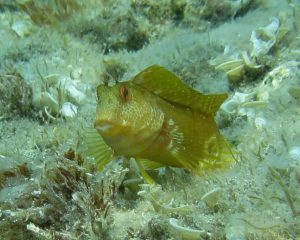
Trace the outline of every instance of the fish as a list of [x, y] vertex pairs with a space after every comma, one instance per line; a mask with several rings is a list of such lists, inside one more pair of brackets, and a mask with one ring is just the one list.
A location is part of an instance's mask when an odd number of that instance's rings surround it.
[[153, 65], [143, 70], [129, 81], [117, 82], [113, 87], [103, 83], [97, 87], [97, 94], [98, 102], [94, 124], [95, 134], [91, 134], [88, 141], [89, 154], [94, 157], [100, 170], [104, 168], [109, 162], [117, 156], [121, 156], [129, 159], [134, 158], [137, 162], [143, 176], [151, 182], [150, 177], [146, 174], [148, 170], [166, 166], [186, 169], [196, 174], [200, 175], [210, 170], [227, 168], [237, 161], [230, 145], [221, 134], [214, 118], [220, 106], [228, 97], [228, 93], [205, 95], [192, 88], [176, 75], [164, 67], [157, 65]]

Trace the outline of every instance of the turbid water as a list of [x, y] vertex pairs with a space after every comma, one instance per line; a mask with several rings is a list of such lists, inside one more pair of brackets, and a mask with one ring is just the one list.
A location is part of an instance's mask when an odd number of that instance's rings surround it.
[[[300, 124], [299, 120], [300, 82], [300, 33], [300, 3], [296, 0], [286, 1], [256, 0], [236, 1], [232, 0], [212, 1], [181, 0], [143, 1], [49, 0], [45, 1], [21, 0], [0, 0], [0, 233], [1, 239], [218, 239], [236, 240], [257, 239], [300, 239]], [[218, 93], [228, 93], [229, 97], [219, 109], [216, 120], [220, 130], [237, 154], [237, 161], [230, 169], [205, 172], [200, 177], [182, 169], [163, 167], [147, 172], [157, 183], [152, 185], [146, 184], [134, 159], [116, 158], [99, 171], [93, 158], [86, 152], [85, 135], [93, 125], [97, 104], [96, 91], [97, 85], [105, 83], [112, 85], [117, 82], [128, 80], [145, 68], [154, 64], [158, 64], [172, 71], [193, 88], [205, 94]]]

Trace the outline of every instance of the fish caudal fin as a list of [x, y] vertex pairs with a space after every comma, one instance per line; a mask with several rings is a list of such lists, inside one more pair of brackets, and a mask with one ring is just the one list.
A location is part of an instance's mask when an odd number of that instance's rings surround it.
[[195, 174], [201, 175], [205, 172], [212, 170], [217, 170], [215, 169], [223, 170], [228, 169], [236, 163], [237, 163], [237, 155], [227, 141], [220, 135], [218, 135], [215, 139], [210, 142], [208, 141], [205, 145], [203, 156], [204, 157], [199, 160], [198, 158]]
[[85, 141], [87, 148], [86, 154], [94, 158], [97, 165], [98, 170], [103, 170], [104, 167], [112, 160], [114, 156], [114, 152], [104, 141], [98, 132], [93, 128], [90, 128], [86, 130]]
[[[224, 138], [221, 134], [217, 133], [213, 134], [209, 138], [205, 138], [201, 139], [200, 133], [197, 138], [193, 137], [191, 132], [186, 132], [185, 138], [181, 144], [177, 147], [176, 151], [171, 151], [176, 160], [179, 165], [186, 169], [188, 169], [195, 174], [200, 175], [207, 171], [219, 169], [227, 169], [238, 161], [234, 151], [229, 144]], [[190, 135], [187, 134], [190, 133]], [[201, 144], [198, 143], [201, 142]]]
[[216, 142], [212, 143], [207, 142], [204, 149], [204, 161], [200, 163], [200, 169], [202, 164], [204, 164], [207, 166], [203, 166], [203, 169], [213, 170], [216, 169], [227, 169], [229, 168], [236, 163], [237, 163], [237, 156], [233, 149], [230, 145], [222, 135], [217, 135], [214, 141]]
[[210, 116], [214, 116], [217, 111], [222, 103], [226, 100], [228, 96], [226, 93], [222, 94], [213, 94], [205, 95], [195, 90], [189, 86], [184, 82], [176, 75], [165, 68], [158, 65], [154, 65], [147, 68], [141, 72], [133, 78], [133, 83], [137, 85], [146, 89], [156, 95], [170, 102], [175, 103], [192, 108]]

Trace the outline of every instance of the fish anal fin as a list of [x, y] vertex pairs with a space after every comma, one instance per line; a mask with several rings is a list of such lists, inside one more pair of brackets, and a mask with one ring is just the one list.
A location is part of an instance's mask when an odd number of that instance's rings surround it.
[[161, 66], [157, 65], [152, 65], [139, 73], [133, 78], [132, 82], [137, 85], [147, 90], [169, 102], [178, 104], [192, 108], [198, 110], [203, 113], [209, 115], [215, 115], [220, 106], [225, 100], [229, 96], [226, 94], [215, 94], [205, 95], [195, 90], [188, 85], [184, 82], [176, 75], [165, 68]]
[[86, 155], [90, 156], [94, 158], [97, 165], [97, 169], [99, 170], [103, 170], [103, 169], [114, 157], [114, 151], [106, 144], [101, 136], [97, 131], [97, 130], [93, 128], [90, 128], [86, 130], [85, 141], [86, 147], [87, 145]]

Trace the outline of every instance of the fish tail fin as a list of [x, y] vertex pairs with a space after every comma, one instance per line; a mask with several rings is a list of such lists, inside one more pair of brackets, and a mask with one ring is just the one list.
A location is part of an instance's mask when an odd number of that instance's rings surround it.
[[204, 150], [205, 156], [204, 160], [199, 162], [199, 169], [203, 170], [226, 169], [230, 168], [232, 166], [236, 163], [238, 162], [238, 156], [234, 149], [233, 148], [222, 135], [217, 135], [214, 139], [214, 141], [210, 142], [208, 141], [206, 145]]
[[227, 169], [234, 165], [238, 161], [238, 157], [236, 153], [230, 145], [222, 135], [218, 134], [213, 136], [205, 142], [204, 147], [201, 153], [201, 158], [197, 152], [193, 154], [193, 148], [189, 149], [187, 147], [184, 151], [180, 151], [177, 155], [177, 160], [184, 168], [188, 169], [195, 174], [202, 175], [208, 171], [214, 170], [218, 169], [223, 170]]
[[103, 170], [106, 165], [112, 160], [114, 156], [114, 152], [104, 141], [98, 132], [93, 128], [89, 128], [85, 131], [84, 143], [85, 143], [87, 148], [85, 152], [86, 155], [94, 158], [97, 165], [97, 169], [101, 171], [102, 170]]

